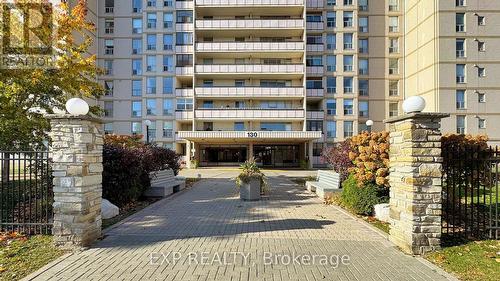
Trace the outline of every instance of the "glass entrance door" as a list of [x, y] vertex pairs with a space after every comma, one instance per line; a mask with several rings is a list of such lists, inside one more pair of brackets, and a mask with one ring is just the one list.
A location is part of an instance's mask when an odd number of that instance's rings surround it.
[[256, 161], [259, 166], [266, 167], [280, 168], [293, 167], [300, 167], [299, 154], [299, 145], [255, 145], [254, 148], [254, 156]]

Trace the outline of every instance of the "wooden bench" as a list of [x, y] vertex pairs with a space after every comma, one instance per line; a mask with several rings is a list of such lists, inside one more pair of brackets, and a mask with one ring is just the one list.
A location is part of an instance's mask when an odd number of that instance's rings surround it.
[[145, 192], [145, 196], [150, 197], [165, 197], [177, 192], [185, 188], [185, 179], [183, 180], [176, 177], [172, 169], [167, 169], [165, 170], [161, 170], [156, 172], [150, 173], [151, 187]]
[[340, 175], [332, 171], [323, 171], [319, 170], [317, 176], [317, 181], [307, 181], [306, 186], [307, 190], [311, 192], [315, 192], [319, 197], [324, 199], [329, 196], [335, 192], [341, 191], [340, 186]]

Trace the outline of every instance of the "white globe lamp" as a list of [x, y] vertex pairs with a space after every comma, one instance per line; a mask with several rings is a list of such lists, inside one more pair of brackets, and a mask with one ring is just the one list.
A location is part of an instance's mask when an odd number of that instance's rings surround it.
[[373, 126], [374, 122], [373, 120], [367, 120], [366, 122], [366, 126], [370, 127]]
[[144, 123], [146, 126], [151, 126], [152, 125], [152, 121], [148, 120], [145, 120]]
[[86, 101], [80, 98], [71, 98], [66, 102], [65, 106], [67, 111], [72, 115], [86, 115], [89, 111], [89, 106]]
[[421, 112], [425, 109], [426, 103], [424, 99], [422, 97], [418, 96], [414, 96], [407, 98], [403, 103], [403, 111], [408, 114], [411, 113]]

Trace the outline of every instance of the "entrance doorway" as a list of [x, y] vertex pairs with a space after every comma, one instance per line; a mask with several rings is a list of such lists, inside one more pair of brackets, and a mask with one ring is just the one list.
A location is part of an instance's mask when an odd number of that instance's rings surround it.
[[299, 149], [299, 145], [255, 145], [254, 148], [254, 156], [256, 161], [259, 166], [266, 167], [282, 168], [291, 167], [300, 167]]
[[246, 161], [247, 157], [247, 146], [242, 146], [226, 145], [204, 146], [200, 146], [201, 157], [200, 166], [233, 166], [238, 165]]

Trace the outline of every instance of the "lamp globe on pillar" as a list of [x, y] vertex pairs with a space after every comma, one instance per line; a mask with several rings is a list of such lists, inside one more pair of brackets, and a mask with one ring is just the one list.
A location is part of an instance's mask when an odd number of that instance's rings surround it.
[[372, 120], [367, 120], [365, 124], [366, 124], [368, 132], [370, 132], [371, 134], [373, 123], [374, 125], [374, 121]]
[[403, 110], [406, 114], [422, 112], [425, 108], [426, 104], [425, 100], [422, 97], [418, 96], [414, 96], [407, 98], [403, 103]]
[[153, 123], [149, 120], [145, 120], [144, 123], [146, 126], [146, 143], [148, 144], [150, 143], [149, 136], [149, 128], [152, 124]]
[[66, 102], [65, 107], [69, 114], [74, 115], [86, 115], [89, 111], [89, 106], [86, 101], [80, 98], [71, 98]]

